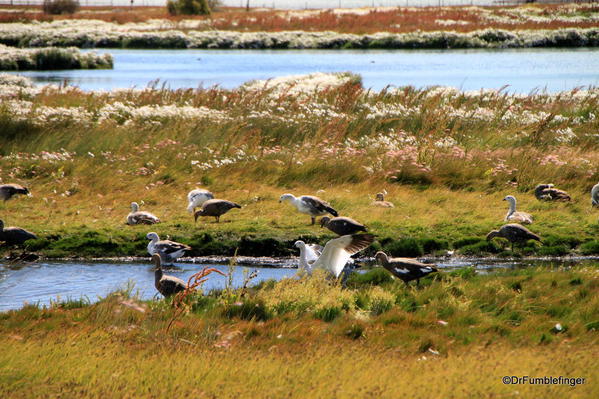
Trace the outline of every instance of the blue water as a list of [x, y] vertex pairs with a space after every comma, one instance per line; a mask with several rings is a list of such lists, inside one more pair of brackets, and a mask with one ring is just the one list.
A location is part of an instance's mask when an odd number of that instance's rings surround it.
[[218, 85], [225, 88], [233, 88], [251, 80], [317, 72], [352, 72], [362, 76], [364, 87], [379, 90], [387, 86], [407, 86], [423, 87], [437, 85], [450, 86], [465, 90], [496, 89], [507, 86], [506, 91], [525, 94], [535, 90], [560, 91], [582, 86], [599, 85], [599, 48], [581, 48], [574, 49], [432, 50], [123, 50], [111, 49], [98, 51], [112, 53], [115, 62], [113, 70], [79, 70], [19, 72], [42, 83], [67, 81], [86, 90], [144, 87], [156, 80], [172, 88], [192, 88]]

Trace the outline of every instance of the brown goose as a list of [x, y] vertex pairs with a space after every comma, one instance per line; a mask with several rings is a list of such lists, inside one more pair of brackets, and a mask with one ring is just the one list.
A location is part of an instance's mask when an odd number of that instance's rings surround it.
[[380, 251], [375, 254], [375, 259], [387, 270], [393, 275], [402, 280], [408, 286], [409, 281], [416, 280], [419, 286], [419, 279], [431, 273], [439, 271], [434, 264], [424, 264], [414, 259], [406, 258], [389, 258], [386, 253]]
[[339, 236], [351, 234], [355, 234], [361, 231], [367, 232], [367, 228], [362, 224], [350, 218], [346, 217], [338, 217], [330, 218], [326, 216], [321, 219], [321, 228], [324, 227], [328, 228], [331, 231], [339, 235]]
[[599, 207], [599, 183], [592, 188], [591, 193], [592, 206], [595, 207]]
[[12, 196], [19, 194], [27, 195], [31, 192], [25, 187], [17, 184], [4, 184], [0, 186], [0, 200], [6, 201], [12, 198]]
[[176, 277], [172, 276], [164, 275], [163, 272], [161, 262], [161, 257], [157, 254], [152, 255], [152, 260], [155, 265], [155, 286], [159, 293], [166, 297], [173, 295], [179, 292], [184, 291], [187, 287], [186, 283], [182, 280]]
[[204, 202], [200, 210], [195, 212], [194, 217], [196, 223], [199, 216], [212, 216], [216, 218], [216, 222], [218, 223], [221, 215], [225, 214], [230, 210], [234, 208], [241, 208], [241, 206], [233, 202], [227, 200], [217, 199], [211, 199]]
[[539, 184], [535, 189], [534, 193], [536, 198], [541, 201], [571, 201], [570, 195], [566, 192], [562, 190], [556, 189], [553, 184]]
[[151, 240], [148, 244], [147, 248], [149, 255], [159, 254], [162, 258], [166, 264], [171, 264], [178, 258], [182, 256], [187, 251], [192, 249], [189, 246], [184, 244], [168, 240], [160, 240], [158, 234], [154, 232], [149, 232], [146, 237]]
[[384, 193], [377, 193], [375, 199], [372, 203], [373, 206], [377, 206], [381, 207], [392, 208], [394, 207], [394, 204], [388, 201], [385, 201], [384, 197]]
[[288, 193], [281, 195], [279, 202], [289, 201], [293, 205], [294, 205], [299, 212], [310, 215], [311, 219], [311, 224], [314, 225], [316, 216], [321, 216], [328, 213], [336, 217], [338, 215], [337, 211], [330, 206], [330, 204], [315, 196], [305, 195], [298, 197]]
[[133, 225], [142, 224], [149, 225], [159, 223], [160, 219], [151, 213], [143, 211], [139, 211], [139, 205], [135, 202], [131, 202], [131, 212], [128, 214], [126, 223], [129, 225]]
[[504, 198], [504, 201], [509, 201], [509, 209], [504, 221], [508, 221], [517, 223], [530, 224], [533, 222], [533, 218], [529, 213], [521, 212], [516, 211], [516, 204], [517, 202], [514, 196], [509, 195]]
[[496, 237], [502, 237], [506, 239], [511, 242], [511, 248], [513, 253], [514, 243], [524, 243], [532, 239], [541, 242], [541, 238], [537, 235], [533, 233], [525, 227], [521, 225], [517, 224], [506, 224], [498, 230], [494, 230], [489, 233], [485, 238], [489, 241]]
[[4, 222], [0, 219], [0, 242], [4, 242], [8, 245], [19, 245], [23, 244], [27, 240], [37, 239], [36, 235], [24, 229], [17, 227], [4, 227]]

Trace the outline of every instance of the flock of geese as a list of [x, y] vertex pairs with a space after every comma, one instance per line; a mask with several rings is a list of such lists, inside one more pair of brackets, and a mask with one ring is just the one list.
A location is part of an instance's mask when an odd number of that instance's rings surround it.
[[[314, 270], [321, 269], [328, 271], [334, 278], [338, 278], [348, 264], [353, 262], [351, 256], [367, 248], [374, 242], [375, 236], [367, 232], [367, 227], [351, 218], [342, 216], [327, 202], [315, 196], [305, 195], [297, 197], [292, 194], [287, 193], [280, 196], [279, 202], [290, 203], [298, 212], [310, 216], [312, 225], [316, 224], [316, 218], [321, 216], [320, 225], [340, 236], [327, 242], [325, 246], [296, 241], [294, 246], [298, 248], [300, 253], [298, 268], [308, 274], [312, 274]], [[155, 287], [164, 296], [172, 295], [187, 288], [185, 282], [173, 276], [164, 275], [162, 265], [170, 265], [192, 248], [187, 245], [169, 240], [161, 240], [157, 233], [151, 232], [146, 236], [149, 241], [147, 249], [155, 266]], [[509, 194], [504, 199], [510, 205], [504, 220], [509, 223], [487, 234], [486, 239], [491, 240], [496, 237], [502, 237], [511, 242], [513, 251], [514, 245], [533, 240], [541, 241], [540, 237], [521, 224], [533, 224], [533, 217], [529, 213], [517, 211], [517, 199]], [[212, 193], [203, 189], [194, 189], [187, 194], [188, 203], [187, 211], [194, 214], [195, 223], [200, 216], [215, 217], [218, 224], [220, 217], [235, 208], [242, 208], [239, 204], [223, 199], [216, 199]], [[375, 253], [375, 260], [393, 275], [407, 284], [414, 279], [418, 285], [420, 278], [437, 271], [436, 265], [422, 263], [414, 259], [406, 258], [390, 258], [382, 251]], [[0, 241], [10, 245], [19, 245], [28, 240], [37, 238], [35, 234], [18, 227], [4, 227], [4, 222], [0, 219]], [[534, 191], [535, 197], [541, 201], [571, 201], [571, 197], [564, 191], [556, 188], [551, 184], [539, 184]], [[139, 203], [131, 202], [131, 211], [126, 218], [127, 225], [150, 225], [161, 222], [159, 218], [150, 212], [140, 211]], [[0, 199], [6, 201], [18, 194], [31, 195], [26, 187], [16, 184], [2, 184], [0, 188]], [[384, 193], [378, 193], [371, 205], [388, 208], [394, 207], [393, 203], [385, 201]], [[591, 189], [592, 206], [599, 206], [599, 183]]]

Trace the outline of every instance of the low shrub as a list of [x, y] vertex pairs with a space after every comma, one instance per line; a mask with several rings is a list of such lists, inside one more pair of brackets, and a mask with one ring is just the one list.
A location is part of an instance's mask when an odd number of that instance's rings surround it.
[[79, 10], [80, 5], [77, 0], [44, 0], [42, 7], [43, 12], [47, 14], [57, 15], [64, 14], [72, 14]]
[[211, 14], [211, 10], [207, 0], [169, 0], [167, 3], [167, 10], [170, 15], [207, 15]]

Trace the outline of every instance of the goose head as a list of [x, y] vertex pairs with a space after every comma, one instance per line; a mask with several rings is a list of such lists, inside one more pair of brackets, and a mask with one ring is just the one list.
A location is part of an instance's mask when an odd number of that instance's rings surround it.
[[146, 235], [146, 238], [152, 241], [158, 241], [159, 239], [159, 238], [158, 234], [154, 232], [151, 232]]
[[139, 210], [139, 206], [137, 202], [132, 202], [131, 205], [131, 209], [132, 213], [134, 213], [138, 211]]
[[286, 201], [292, 201], [296, 198], [295, 197], [294, 195], [289, 193], [284, 193], [286, 194], [281, 195], [279, 201], [279, 203]]
[[320, 222], [321, 228], [327, 226], [330, 220], [331, 220], [330, 217], [326, 216], [325, 216], [321, 218]]

